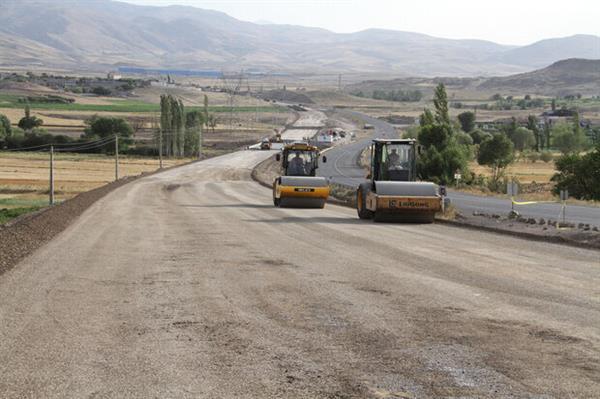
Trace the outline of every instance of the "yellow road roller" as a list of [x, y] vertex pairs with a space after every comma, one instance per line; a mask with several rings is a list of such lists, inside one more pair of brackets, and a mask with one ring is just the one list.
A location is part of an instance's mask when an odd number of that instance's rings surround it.
[[440, 192], [440, 187], [432, 182], [417, 182], [416, 168], [417, 146], [415, 139], [374, 139], [371, 146], [371, 159], [370, 172], [368, 177], [369, 181], [362, 184], [358, 187], [356, 194], [356, 202], [358, 217], [362, 219], [372, 219], [376, 221], [391, 221], [433, 223], [435, 214], [443, 209], [443, 198]]
[[[293, 143], [285, 146], [280, 154], [275, 155], [277, 161], [281, 163], [282, 175], [276, 178], [273, 184], [273, 202], [275, 206], [280, 207], [307, 208], [323, 208], [329, 195], [329, 185], [326, 178], [316, 176], [320, 153], [317, 147], [304, 143]], [[322, 156], [322, 162], [326, 162], [326, 157]]]

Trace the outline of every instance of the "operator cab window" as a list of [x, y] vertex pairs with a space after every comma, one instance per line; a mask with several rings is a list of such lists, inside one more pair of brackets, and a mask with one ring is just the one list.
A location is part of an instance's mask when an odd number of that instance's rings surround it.
[[290, 151], [287, 157], [287, 168], [289, 176], [310, 176], [314, 174], [314, 159], [313, 152], [307, 151]]
[[413, 147], [409, 145], [397, 144], [389, 144], [384, 146], [381, 156], [381, 167], [380, 174], [384, 180], [397, 181], [409, 181], [412, 173], [411, 169], [412, 161], [414, 156], [413, 151]]

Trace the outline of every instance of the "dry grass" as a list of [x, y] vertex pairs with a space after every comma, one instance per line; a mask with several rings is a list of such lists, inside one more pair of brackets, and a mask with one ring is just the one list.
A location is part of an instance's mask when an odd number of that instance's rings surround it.
[[[0, 208], [12, 208], [36, 205], [47, 201], [49, 169], [48, 153], [6, 153], [0, 153]], [[115, 171], [114, 158], [101, 155], [57, 154], [55, 158], [55, 193], [58, 200], [68, 199], [80, 193], [103, 185], [113, 180]], [[119, 167], [121, 177], [138, 175], [144, 172], [150, 172], [158, 169], [158, 160], [149, 158], [143, 158], [121, 157]], [[164, 160], [164, 166], [168, 167], [187, 162], [189, 159]]]
[[[540, 161], [533, 163], [520, 160], [510, 165], [507, 169], [506, 174], [507, 178], [514, 178], [521, 183], [528, 184], [535, 182], [538, 183], [549, 183], [551, 178], [556, 172], [554, 162], [549, 162], [547, 163]], [[491, 176], [491, 172], [490, 168], [480, 165], [476, 162], [472, 162], [469, 166], [474, 173], [489, 177]]]

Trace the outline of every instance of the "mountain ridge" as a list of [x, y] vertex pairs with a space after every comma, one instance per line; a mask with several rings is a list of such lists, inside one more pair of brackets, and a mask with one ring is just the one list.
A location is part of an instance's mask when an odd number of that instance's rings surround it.
[[178, 5], [162, 7], [144, 6], [107, 0], [90, 2], [24, 0], [0, 4], [0, 67], [35, 65], [64, 68], [112, 69], [117, 66], [164, 67], [198, 69], [254, 69], [295, 73], [383, 73], [404, 76], [482, 76], [505, 75], [523, 72], [566, 58], [600, 58], [600, 36], [578, 35], [566, 38], [549, 39], [526, 46], [509, 46], [478, 39], [443, 39], [419, 33], [372, 28], [352, 33], [336, 33], [320, 28], [272, 24], [262, 25], [236, 19], [222, 12]]

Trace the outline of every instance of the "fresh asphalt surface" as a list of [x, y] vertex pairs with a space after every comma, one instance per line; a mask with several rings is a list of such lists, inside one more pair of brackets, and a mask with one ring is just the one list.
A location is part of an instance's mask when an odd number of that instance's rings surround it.
[[[365, 180], [365, 171], [358, 166], [358, 158], [362, 150], [371, 143], [371, 139], [364, 139], [353, 143], [332, 148], [326, 152], [327, 163], [321, 163], [317, 174], [329, 178], [335, 183], [352, 187], [356, 187]], [[469, 215], [476, 211], [494, 214], [507, 214], [511, 209], [511, 203], [509, 199], [505, 199], [472, 195], [449, 190], [448, 195], [455, 207], [463, 213]], [[515, 209], [525, 217], [531, 217], [558, 220], [561, 215], [561, 205], [557, 203], [541, 203], [532, 205], [515, 205]], [[587, 223], [600, 226], [600, 208], [583, 206], [568, 205], [566, 209], [566, 220], [576, 223]], [[394, 126], [378, 119], [369, 117], [363, 114], [350, 111], [344, 111], [357, 115], [366, 122], [374, 126], [373, 137], [380, 138], [398, 138]]]
[[441, 225], [380, 224], [358, 220], [353, 209], [329, 205], [324, 209], [281, 209], [272, 207], [271, 191], [250, 180], [251, 168], [273, 153], [266, 151], [242, 151], [134, 180], [103, 197], [57, 237], [0, 277], [0, 397], [5, 398], [576, 398], [600, 398], [600, 272], [598, 252]]

